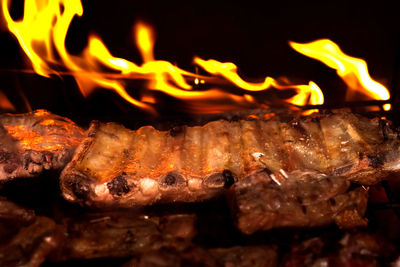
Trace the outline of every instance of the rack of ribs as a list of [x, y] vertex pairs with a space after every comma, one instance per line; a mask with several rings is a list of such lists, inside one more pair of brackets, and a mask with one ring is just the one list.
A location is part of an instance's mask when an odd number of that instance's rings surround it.
[[34, 177], [46, 170], [61, 169], [71, 160], [73, 153], [75, 149], [83, 138], [84, 131], [69, 119], [56, 115], [44, 110], [39, 110], [24, 114], [0, 114], [0, 183], [19, 177]]
[[387, 121], [378, 118], [372, 119], [342, 111], [326, 114], [317, 114], [305, 117], [297, 116], [276, 116], [268, 120], [244, 120], [234, 121], [220, 120], [211, 122], [203, 126], [184, 126], [165, 131], [160, 131], [150, 126], [146, 126], [134, 131], [115, 123], [93, 123], [78, 148], [72, 160], [62, 172], [60, 182], [64, 197], [68, 200], [95, 206], [119, 206], [130, 207], [138, 205], [147, 205], [159, 202], [193, 202], [208, 199], [224, 192], [235, 183], [246, 180], [250, 175], [264, 170], [277, 184], [281, 184], [287, 177], [299, 177], [290, 173], [314, 173], [316, 177], [323, 175], [344, 177], [348, 181], [370, 186], [378, 182], [390, 172], [397, 171], [399, 164], [399, 143], [396, 132]]
[[233, 189], [232, 205], [233, 211], [236, 217], [236, 223], [239, 230], [246, 234], [252, 234], [257, 231], [284, 227], [307, 228], [327, 225], [334, 223], [341, 228], [347, 229], [367, 225], [367, 220], [363, 217], [366, 211], [368, 198], [368, 192], [367, 188], [360, 186], [350, 186], [350, 182], [342, 177], [332, 177], [324, 175], [317, 177], [315, 175], [301, 174], [297, 178], [295, 172], [279, 185], [264, 171], [260, 171], [236, 183]]

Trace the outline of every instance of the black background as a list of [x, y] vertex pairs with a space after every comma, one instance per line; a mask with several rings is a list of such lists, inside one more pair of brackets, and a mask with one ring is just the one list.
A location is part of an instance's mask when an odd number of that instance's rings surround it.
[[[133, 41], [132, 26], [138, 21], [144, 21], [151, 24], [156, 32], [155, 54], [157, 59], [169, 61], [186, 70], [194, 71], [193, 57], [198, 56], [205, 59], [213, 58], [222, 61], [230, 61], [237, 64], [241, 77], [251, 81], [261, 81], [266, 75], [278, 78], [284, 76], [296, 82], [303, 83], [313, 80], [323, 89], [327, 102], [343, 100], [345, 87], [334, 71], [326, 67], [321, 63], [299, 54], [290, 48], [287, 41], [307, 42], [322, 38], [329, 38], [335, 42], [349, 55], [366, 59], [368, 63], [371, 76], [388, 87], [395, 96], [398, 87], [397, 80], [400, 48], [399, 43], [399, 35], [398, 10], [393, 3], [383, 1], [371, 3], [332, 1], [272, 1], [257, 2], [247, 1], [231, 2], [209, 1], [132, 1], [115, 0], [111, 1], [83, 1], [84, 15], [73, 20], [66, 40], [67, 48], [71, 53], [78, 54], [86, 46], [88, 35], [93, 32], [100, 36], [113, 55], [139, 63], [141, 59]], [[134, 119], [141, 118], [145, 114], [128, 105], [112, 92], [105, 90], [98, 91], [88, 99], [81, 97], [75, 83], [71, 77], [49, 79], [11, 71], [17, 69], [26, 69], [26, 59], [14, 38], [4, 30], [0, 36], [1, 49], [0, 54], [0, 89], [7, 94], [20, 113], [27, 109], [20, 92], [23, 91], [32, 108], [45, 108], [57, 113], [85, 121], [90, 118], [110, 120], [117, 115]], [[173, 112], [175, 106], [174, 100], [167, 98], [162, 104], [162, 109]], [[13, 15], [17, 17], [22, 14], [21, 1], [13, 1]]]

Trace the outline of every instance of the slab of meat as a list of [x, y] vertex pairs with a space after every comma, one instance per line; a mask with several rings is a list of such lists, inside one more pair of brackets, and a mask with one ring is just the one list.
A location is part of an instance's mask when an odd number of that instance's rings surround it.
[[113, 258], [122, 257], [131, 257], [137, 254], [160, 249], [162, 247], [183, 245], [186, 246], [196, 233], [195, 223], [197, 216], [189, 214], [182, 214], [157, 217], [139, 216], [131, 211], [124, 212], [108, 212], [89, 214], [81, 218], [66, 218], [63, 223], [65, 227], [65, 234], [66, 238], [63, 243], [51, 256], [51, 261], [62, 261], [76, 259]]
[[290, 252], [284, 255], [280, 266], [288, 267], [309, 266], [364, 266], [368, 267], [387, 266], [397, 266], [394, 262], [395, 258], [399, 256], [398, 248], [391, 242], [379, 236], [373, 234], [360, 231], [361, 232], [349, 232], [335, 236], [330, 235], [314, 237], [297, 244], [292, 244]]
[[346, 112], [339, 112], [330, 114], [319, 114], [308, 117], [288, 118], [277, 116], [269, 120], [214, 121], [202, 126], [189, 127], [185, 126], [166, 131], [159, 131], [149, 126], [133, 131], [114, 123], [93, 123], [72, 161], [64, 170], [61, 176], [61, 186], [66, 200], [83, 202], [89, 205], [110, 205], [125, 206], [144, 205], [160, 202], [182, 201], [186, 202], [199, 201], [213, 197], [222, 192], [236, 181], [243, 180], [253, 172], [266, 169], [271, 174], [287, 174], [295, 171], [320, 173], [345, 177], [349, 180], [364, 184], [375, 184], [389, 172], [398, 169], [399, 159], [399, 147], [396, 133], [392, 131], [387, 122], [379, 119], [370, 119]]
[[39, 266], [44, 262], [51, 251], [61, 243], [62, 237], [60, 228], [56, 225], [54, 221], [49, 218], [40, 216], [35, 216], [34, 212], [21, 207], [3, 198], [0, 198], [0, 266]]
[[209, 267], [228, 266], [249, 267], [253, 266], [266, 267], [271, 267], [278, 266], [278, 257], [277, 248], [274, 246], [239, 246], [227, 248], [208, 249], [208, 250], [200, 247], [192, 246], [181, 248], [170, 247], [144, 253], [137, 256], [122, 267], [144, 267], [151, 266], [158, 267], [181, 266], [200, 266]]
[[19, 177], [32, 177], [37, 175], [44, 170], [57, 169], [61, 169], [71, 160], [73, 152], [82, 139], [84, 131], [74, 123], [68, 119], [53, 114], [44, 110], [38, 110], [30, 113], [17, 115], [13, 114], [0, 114], [0, 183]]
[[360, 186], [354, 188], [350, 188], [350, 182], [342, 177], [331, 177], [323, 175], [319, 177], [302, 174], [298, 177], [294, 177], [290, 176], [278, 184], [264, 171], [260, 171], [247, 178], [236, 183], [234, 187], [233, 205], [238, 227], [244, 234], [251, 234], [259, 230], [267, 230], [279, 227], [312, 227], [326, 225], [331, 223], [335, 223], [342, 228], [349, 228], [357, 226], [366, 226], [367, 220], [363, 218], [367, 206], [368, 194], [367, 190]]

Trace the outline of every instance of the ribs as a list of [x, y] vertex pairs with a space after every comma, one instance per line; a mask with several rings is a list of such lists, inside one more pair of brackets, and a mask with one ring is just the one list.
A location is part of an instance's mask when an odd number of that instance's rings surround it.
[[0, 197], [0, 266], [27, 266], [38, 267], [45, 261], [47, 257], [57, 246], [61, 244], [62, 236], [61, 228], [58, 227], [54, 221], [49, 218], [41, 216], [36, 216], [32, 210], [28, 210]]
[[108, 212], [89, 214], [79, 218], [64, 218], [63, 223], [66, 230], [66, 238], [63, 243], [55, 250], [51, 256], [52, 261], [62, 261], [74, 259], [87, 259], [104, 258], [131, 257], [139, 253], [144, 253], [165, 247], [176, 246], [186, 246], [196, 233], [195, 222], [197, 216], [190, 214], [181, 214], [158, 217], [139, 215], [133, 213], [119, 212]]
[[279, 186], [265, 171], [261, 171], [235, 184], [234, 189], [233, 204], [232, 204], [239, 230], [246, 234], [251, 234], [259, 230], [267, 230], [280, 227], [297, 227], [295, 228], [321, 226], [335, 223], [342, 228], [350, 228], [358, 226], [366, 226], [367, 220], [363, 218], [366, 210], [368, 198], [368, 194], [367, 190], [360, 186], [353, 188], [350, 187], [350, 182], [342, 177], [331, 177], [323, 175], [318, 177], [302, 174], [301, 177], [290, 177], [284, 181]]
[[247, 267], [251, 266], [270, 267], [278, 266], [278, 257], [277, 248], [274, 246], [239, 246], [227, 248], [220, 248], [207, 250], [200, 247], [192, 246], [182, 248], [178, 248], [170, 247], [148, 252], [137, 256], [123, 266], [126, 267], [138, 267], [155, 266], [159, 267], [180, 266], [202, 266], [207, 267], [230, 266]]
[[174, 128], [169, 131], [160, 131], [150, 126], [146, 126], [134, 131], [114, 123], [93, 123], [76, 152], [73, 159], [61, 173], [61, 186], [64, 197], [68, 200], [99, 206], [109, 205], [126, 206], [145, 205], [160, 202], [170, 202], [179, 201], [188, 202], [205, 200], [218, 195], [237, 181], [245, 180], [251, 174], [265, 169], [273, 178], [285, 177], [293, 172], [309, 172], [344, 177], [349, 181], [369, 185], [379, 182], [387, 173], [398, 169], [399, 159], [399, 146], [396, 132], [392, 130], [389, 123], [381, 119], [371, 119], [343, 111], [333, 113], [312, 115], [307, 117], [293, 116], [276, 116], [268, 120], [213, 121], [203, 126], [185, 126]]
[[370, 233], [360, 231], [358, 232], [346, 232], [337, 236], [325, 235], [315, 237], [305, 240], [299, 244], [292, 244], [291, 250], [283, 256], [280, 266], [287, 267], [310, 266], [363, 266], [367, 267], [388, 266], [397, 266], [393, 260], [400, 255], [397, 247], [391, 242], [380, 236]]
[[13, 114], [0, 114], [0, 183], [19, 177], [31, 177], [36, 176], [45, 170], [56, 169], [61, 169], [71, 160], [73, 152], [83, 137], [83, 130], [68, 119], [50, 113], [44, 110], [38, 110], [30, 113], [17, 115]]

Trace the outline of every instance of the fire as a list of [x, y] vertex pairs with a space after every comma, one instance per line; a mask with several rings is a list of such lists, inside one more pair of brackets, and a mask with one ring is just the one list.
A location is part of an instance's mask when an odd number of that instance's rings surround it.
[[[82, 3], [78, 0], [57, 0], [53, 1], [37, 0], [25, 0], [24, 17], [19, 21], [14, 21], [10, 15], [9, 10], [10, 0], [2, 0], [3, 15], [9, 30], [18, 40], [23, 50], [28, 57], [35, 72], [43, 76], [70, 74], [75, 78], [83, 95], [88, 96], [97, 88], [112, 89], [127, 101], [132, 104], [151, 113], [156, 113], [154, 106], [156, 100], [150, 95], [144, 94], [140, 100], [132, 97], [127, 91], [123, 80], [129, 79], [142, 78], [148, 79], [148, 89], [161, 91], [174, 97], [190, 102], [190, 112], [215, 112], [231, 110], [240, 107], [249, 107], [262, 104], [245, 92], [241, 95], [233, 94], [214, 88], [207, 90], [194, 90], [188, 79], [193, 79], [195, 85], [206, 83], [207, 78], [181, 69], [166, 61], [156, 60], [153, 52], [155, 36], [151, 27], [143, 23], [138, 23], [134, 28], [136, 43], [141, 53], [143, 61], [143, 65], [138, 65], [131, 61], [113, 56], [98, 36], [90, 35], [88, 45], [79, 56], [69, 54], [65, 46], [65, 40], [70, 23], [75, 16], [80, 17], [83, 13]], [[249, 83], [240, 78], [236, 72], [237, 67], [232, 63], [223, 63], [213, 60], [205, 61], [195, 57], [195, 63], [211, 74], [217, 77], [223, 77], [235, 85], [247, 91], [259, 91], [274, 87], [280, 89], [294, 89], [299, 93], [287, 101], [295, 105], [303, 105], [315, 103], [323, 104], [323, 97], [315, 100], [323, 94], [316, 84], [312, 82], [308, 85], [279, 85], [272, 77], [267, 77], [264, 83]], [[105, 73], [103, 69], [109, 69], [110, 73]]]
[[[342, 52], [339, 46], [330, 40], [326, 39], [323, 39], [303, 44], [292, 42], [290, 44], [293, 49], [302, 54], [320, 61], [327, 65], [327, 66], [336, 70], [338, 75], [341, 77], [348, 87], [348, 96], [350, 96], [352, 91], [357, 91], [365, 95], [370, 99], [382, 100], [386, 100], [390, 99], [390, 93], [386, 87], [372, 79], [369, 74], [366, 61], [362, 59], [349, 56]], [[386, 110], [390, 110], [390, 104], [385, 104], [383, 108]]]
[[0, 110], [5, 110], [14, 111], [16, 110], [14, 106], [3, 92], [0, 89]]
[[[203, 113], [212, 113], [233, 110], [238, 108], [265, 107], [265, 103], [261, 103], [249, 93], [274, 88], [280, 90], [294, 90], [296, 94], [285, 101], [296, 106], [313, 105], [320, 105], [324, 103], [324, 97], [321, 90], [315, 82], [311, 81], [307, 84], [283, 84], [271, 77], [265, 77], [264, 81], [259, 83], [247, 82], [238, 75], [236, 64], [229, 62], [220, 62], [214, 59], [204, 60], [195, 56], [193, 63], [212, 76], [202, 76], [182, 69], [169, 62], [155, 59], [154, 53], [155, 35], [151, 27], [141, 22], [136, 24], [133, 30], [135, 40], [143, 61], [140, 65], [126, 59], [114, 56], [99, 37], [93, 34], [88, 37], [88, 45], [80, 55], [71, 55], [64, 44], [70, 24], [73, 18], [82, 16], [83, 8], [80, 0], [26, 0], [24, 4], [24, 11], [23, 18], [18, 21], [13, 20], [10, 14], [9, 8], [11, 0], [1, 0], [4, 20], [9, 30], [18, 40], [36, 73], [46, 77], [66, 75], [73, 75], [83, 96], [88, 96], [98, 88], [111, 89], [131, 104], [150, 113], [156, 114], [157, 99], [152, 95], [150, 91], [159, 91], [185, 101], [190, 112]], [[131, 97], [125, 81], [138, 78], [147, 80], [147, 90], [137, 98]], [[241, 95], [226, 92], [215, 86], [215, 81], [219, 84], [231, 84], [243, 90]], [[353, 77], [358, 74], [366, 76], [362, 69], [358, 71], [349, 71], [345, 69], [337, 73], [343, 77]], [[291, 43], [292, 47], [311, 57], [311, 49], [306, 45]], [[342, 54], [338, 54], [343, 56], [337, 60], [331, 59], [337, 65], [328, 65], [335, 67], [351, 61]], [[349, 79], [348, 86], [355, 89], [358, 79], [353, 78], [352, 83]], [[207, 85], [208, 90], [197, 90], [199, 84]], [[331, 44], [336, 52], [341, 50], [335, 44]], [[317, 54], [319, 60], [324, 57], [322, 52]], [[390, 96], [386, 95], [377, 99], [386, 99]], [[309, 109], [308, 113], [315, 111]]]

